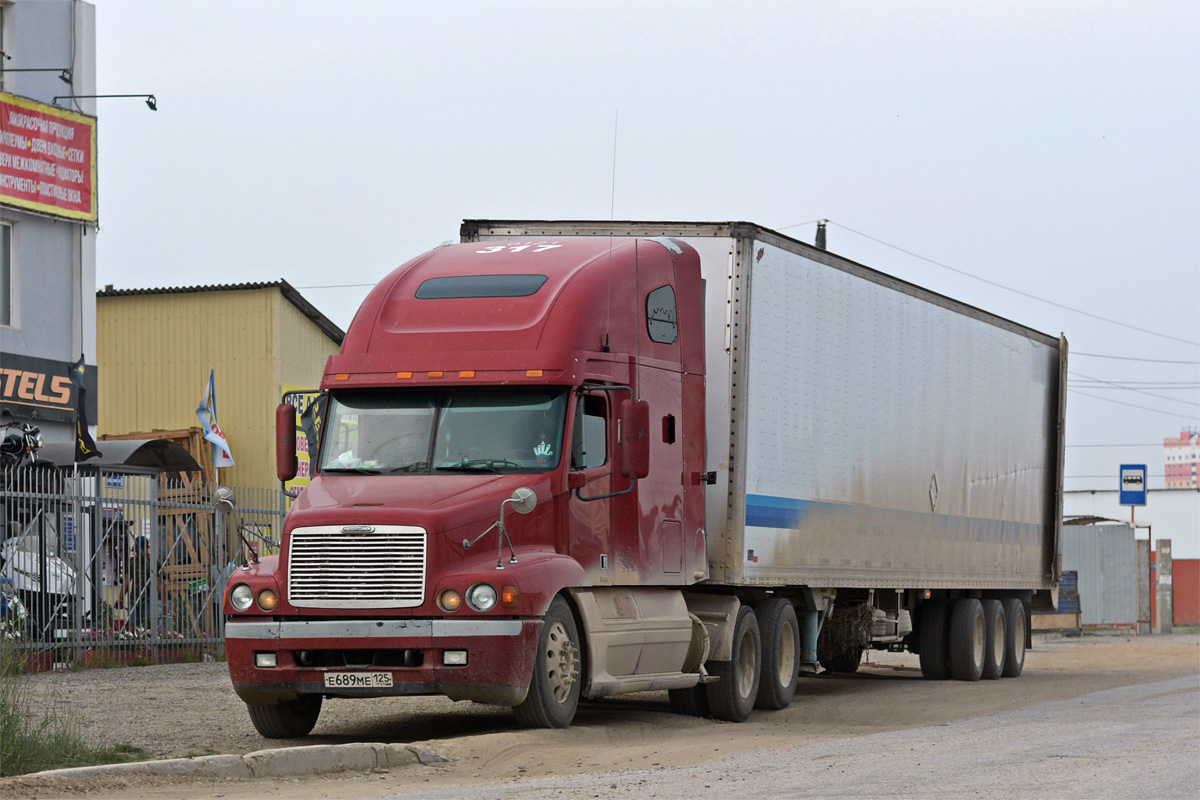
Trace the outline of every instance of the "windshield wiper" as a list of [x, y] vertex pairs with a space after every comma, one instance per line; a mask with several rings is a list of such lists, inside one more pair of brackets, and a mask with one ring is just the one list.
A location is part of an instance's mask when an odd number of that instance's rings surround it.
[[387, 470], [387, 474], [405, 473], [424, 472], [428, 470], [429, 463], [425, 461], [418, 461], [391, 468]]
[[374, 469], [358, 467], [326, 467], [321, 471], [326, 474], [331, 473], [362, 474], [367, 475], [377, 475], [382, 474], [380, 469]]
[[470, 460], [464, 459], [461, 463], [438, 466], [435, 469], [439, 471], [454, 471], [500, 473], [496, 466], [506, 466], [517, 467], [518, 465], [504, 459], [474, 459]]

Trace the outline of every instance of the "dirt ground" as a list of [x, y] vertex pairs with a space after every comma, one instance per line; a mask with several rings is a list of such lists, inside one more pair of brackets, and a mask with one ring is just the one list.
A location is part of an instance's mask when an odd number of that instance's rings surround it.
[[[874, 652], [856, 675], [803, 678], [791, 708], [777, 712], [755, 712], [747, 723], [735, 725], [671, 714], [664, 691], [584, 703], [570, 730], [519, 730], [508, 710], [433, 698], [328, 701], [313, 735], [295, 744], [362, 742], [425, 743], [452, 761], [436, 767], [415, 767], [421, 772], [405, 778], [431, 789], [448, 781], [470, 785], [494, 781], [684, 766], [756, 752], [786, 743], [790, 746], [911, 728], [943, 725], [1116, 688], [1200, 674], [1200, 635], [1180, 634], [1169, 636], [1036, 637], [1021, 678], [974, 683], [922, 681], [916, 656]], [[229, 684], [224, 663], [41, 674], [31, 680], [39, 693], [75, 707], [95, 741], [134, 744], [159, 757], [245, 752], [287, 744], [259, 738]], [[216, 789], [220, 797], [280, 796], [280, 786], [249, 783]], [[327, 778], [305, 790], [307, 796], [343, 796], [335, 778]], [[292, 795], [284, 781], [281, 796]]]

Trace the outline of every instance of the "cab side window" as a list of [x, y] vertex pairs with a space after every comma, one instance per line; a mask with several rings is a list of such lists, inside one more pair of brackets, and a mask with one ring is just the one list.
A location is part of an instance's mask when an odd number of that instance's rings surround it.
[[607, 459], [608, 432], [607, 419], [607, 404], [604, 396], [596, 395], [583, 395], [577, 405], [572, 446], [572, 469], [587, 469], [604, 465]]

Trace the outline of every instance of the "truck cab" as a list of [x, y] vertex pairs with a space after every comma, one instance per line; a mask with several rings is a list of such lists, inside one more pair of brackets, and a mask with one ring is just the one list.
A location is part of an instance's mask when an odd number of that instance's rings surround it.
[[[432, 694], [511, 706], [528, 725], [568, 725], [579, 695], [618, 691], [621, 683], [695, 685], [697, 670], [684, 673], [694, 626], [676, 588], [702, 581], [707, 573], [704, 521], [704, 329], [699, 258], [689, 246], [670, 239], [541, 239], [443, 246], [396, 269], [370, 293], [351, 324], [340, 353], [329, 358], [322, 382], [321, 436], [311, 483], [296, 500], [286, 520], [280, 553], [241, 568], [227, 590], [227, 655], [234, 687], [264, 736], [306, 734], [318, 716], [322, 696]], [[589, 675], [580, 621], [618, 628], [589, 646], [614, 651]], [[289, 475], [294, 411], [285, 405], [280, 412], [280, 479]], [[636, 636], [621, 635], [621, 620], [634, 623]]]

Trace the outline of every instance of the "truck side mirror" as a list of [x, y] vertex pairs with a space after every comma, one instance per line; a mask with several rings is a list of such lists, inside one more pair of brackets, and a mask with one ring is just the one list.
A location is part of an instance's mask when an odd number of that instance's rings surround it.
[[621, 402], [619, 415], [620, 437], [618, 444], [620, 474], [632, 480], [644, 478], [649, 474], [649, 447], [650, 443], [649, 428], [649, 407], [646, 401], [628, 399]]
[[294, 405], [283, 403], [276, 408], [276, 429], [275, 433], [277, 478], [283, 483], [293, 479], [297, 475], [296, 435], [295, 428], [296, 410]]

